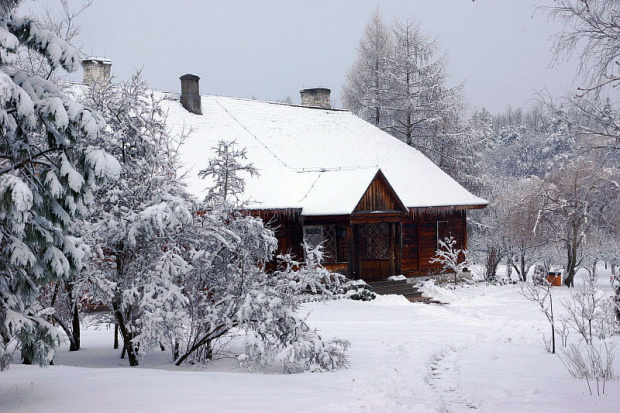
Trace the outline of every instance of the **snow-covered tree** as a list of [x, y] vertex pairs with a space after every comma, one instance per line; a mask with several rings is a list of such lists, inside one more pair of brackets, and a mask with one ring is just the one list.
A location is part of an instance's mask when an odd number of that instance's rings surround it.
[[620, 31], [618, 27], [617, 16], [620, 0], [557, 0], [551, 5], [544, 7], [552, 18], [563, 24], [563, 30], [555, 36], [553, 46], [556, 59], [577, 55], [580, 64], [579, 73], [584, 84], [580, 89], [584, 93], [594, 92], [598, 93], [609, 87], [615, 87], [620, 81], [620, 74], [618, 66], [620, 59]]
[[84, 231], [95, 252], [91, 271], [83, 274], [98, 287], [102, 299], [110, 306], [124, 342], [124, 349], [132, 366], [138, 365], [138, 351], [143, 354], [170, 335], [179, 335], [183, 326], [185, 298], [178, 280], [190, 268], [184, 243], [192, 222], [195, 210], [177, 177], [176, 150], [179, 144], [177, 138], [168, 134], [159, 102], [147, 88], [138, 71], [129, 81], [84, 90], [83, 100], [98, 109], [108, 121], [105, 133], [100, 134], [96, 142], [118, 158], [123, 168], [119, 180], [100, 187], [95, 195], [100, 206], [89, 218]]
[[[59, 10], [49, 8], [45, 7], [41, 16], [37, 16], [38, 24], [45, 30], [55, 35], [62, 40], [70, 44], [74, 42], [76, 37], [80, 32], [80, 28], [76, 23], [79, 16], [84, 12], [93, 4], [94, 0], [86, 0], [81, 3], [77, 7], [73, 7], [69, 4], [69, 0], [58, 0], [59, 6]], [[19, 50], [19, 55], [13, 66], [14, 70], [22, 71], [31, 74], [35, 74], [45, 79], [52, 81], [62, 87], [69, 83], [62, 82], [66, 74], [66, 72], [52, 68], [47, 59], [43, 56], [35, 51], [28, 49]]]
[[358, 48], [358, 57], [353, 67], [349, 70], [343, 90], [343, 98], [345, 106], [362, 118], [380, 128], [385, 128], [391, 124], [391, 112], [390, 108], [392, 79], [391, 64], [393, 44], [391, 34], [384, 22], [378, 9], [373, 14], [365, 29], [364, 37], [360, 41]]
[[119, 166], [116, 160], [98, 147], [86, 144], [96, 139], [105, 122], [99, 114], [73, 101], [53, 83], [38, 76], [11, 69], [21, 48], [27, 48], [44, 56], [51, 68], [75, 71], [79, 65], [79, 59], [74, 49], [55, 35], [44, 30], [32, 19], [18, 17], [12, 14], [19, 1], [3, 1], [0, 8], [0, 185], [0, 368], [6, 367], [9, 359], [8, 349], [15, 340], [26, 361], [42, 365], [49, 363], [60, 340], [58, 332], [45, 320], [49, 311], [38, 304], [37, 300], [42, 286], [52, 281], [67, 278], [80, 264], [81, 254], [69, 233], [73, 221], [77, 216], [86, 214], [93, 201], [92, 186], [102, 177], [118, 175]]
[[437, 56], [438, 45], [436, 40], [423, 33], [421, 27], [411, 19], [397, 21], [393, 28], [394, 45], [391, 68], [391, 94], [388, 106], [392, 108], [394, 113], [392, 122], [387, 130], [399, 139], [420, 150], [441, 166], [453, 148], [449, 147], [448, 142], [455, 131], [455, 116], [459, 115], [461, 102], [459, 96], [458, 87], [453, 89], [447, 87], [446, 60], [445, 56]]
[[573, 286], [573, 277], [587, 255], [585, 248], [588, 237], [598, 228], [605, 228], [613, 217], [610, 211], [615, 211], [619, 197], [618, 170], [613, 167], [608, 167], [599, 160], [580, 157], [571, 160], [553, 173], [546, 176], [544, 180], [538, 180], [537, 193], [538, 211], [535, 231], [540, 231], [563, 251], [565, 258], [565, 276], [564, 281], [567, 286]]
[[208, 160], [208, 167], [198, 172], [199, 177], [203, 178], [213, 178], [213, 184], [209, 189], [207, 196], [208, 201], [222, 202], [226, 202], [230, 200], [229, 196], [235, 196], [243, 192], [245, 187], [245, 181], [238, 173], [244, 172], [251, 176], [258, 176], [260, 172], [250, 163], [246, 165], [240, 163], [247, 159], [247, 152], [245, 148], [237, 150], [235, 141], [230, 141], [220, 140], [215, 150], [215, 156]]
[[241, 172], [250, 172], [254, 169], [243, 163], [243, 151], [222, 151], [221, 148], [231, 146], [221, 141], [213, 150], [215, 154], [203, 175], [210, 177], [217, 187], [232, 182], [239, 182], [224, 193], [222, 188], [209, 190], [209, 194], [219, 194], [227, 196], [207, 196], [201, 208], [203, 213], [196, 215], [193, 227], [195, 241], [191, 255], [192, 270], [184, 275], [181, 282], [188, 301], [186, 327], [182, 336], [167, 344], [173, 351], [173, 357], [177, 365], [190, 362], [207, 362], [221, 353], [221, 345], [236, 331], [244, 332], [244, 352], [237, 356], [241, 364], [251, 367], [262, 368], [273, 363], [280, 363], [285, 371], [308, 370], [331, 370], [348, 365], [345, 353], [348, 343], [342, 340], [325, 340], [297, 314], [301, 302], [300, 293], [328, 294], [340, 285], [341, 276], [327, 272], [315, 258], [319, 251], [309, 251], [304, 265], [295, 262], [289, 257], [283, 258], [284, 267], [277, 271], [266, 273], [264, 264], [272, 259], [277, 246], [273, 231], [265, 227], [261, 219], [242, 213], [236, 200], [239, 189], [243, 187]]
[[478, 153], [473, 147], [476, 143], [461, 120], [464, 107], [460, 86], [448, 87], [447, 65], [445, 57], [438, 54], [438, 45], [436, 40], [423, 33], [419, 25], [412, 20], [400, 20], [387, 29], [378, 11], [373, 14], [358, 48], [358, 59], [349, 72], [343, 88], [344, 105], [357, 115], [421, 151], [445, 171], [473, 190], [471, 179], [474, 175], [471, 166], [478, 163], [471, 159]]

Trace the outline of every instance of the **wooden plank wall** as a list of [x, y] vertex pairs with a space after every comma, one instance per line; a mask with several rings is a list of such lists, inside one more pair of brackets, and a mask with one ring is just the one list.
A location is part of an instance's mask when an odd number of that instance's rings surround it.
[[377, 175], [376, 179], [373, 180], [355, 209], [355, 212], [366, 211], [394, 211], [402, 209], [397, 198], [394, 195], [393, 191], [382, 176], [383, 175]]
[[419, 260], [420, 258], [419, 269], [420, 275], [424, 275], [431, 271], [436, 271], [442, 269], [438, 263], [432, 264], [429, 262], [435, 255], [437, 248], [437, 221], [448, 221], [448, 230], [456, 239], [458, 248], [466, 247], [466, 216], [465, 212], [457, 211], [449, 214], [435, 215], [424, 215], [419, 218]]
[[419, 236], [418, 231], [419, 223], [415, 220], [409, 218], [403, 221], [402, 226], [402, 271], [404, 275], [412, 275], [418, 271], [419, 271]]
[[[441, 267], [437, 264], [429, 264], [430, 259], [435, 256], [437, 245], [437, 221], [448, 221], [448, 232], [456, 237], [459, 247], [466, 247], [467, 238], [466, 229], [466, 211], [457, 211], [449, 213], [443, 213], [439, 215], [431, 214], [422, 215], [415, 218], [408, 217], [403, 219], [401, 227], [397, 224], [392, 227], [392, 233], [398, 243], [402, 242], [402, 256], [399, 247], [387, 262], [388, 266], [392, 261], [395, 268], [391, 268], [389, 272], [402, 273], [407, 276], [427, 275], [431, 272], [437, 272]], [[316, 217], [311, 219], [307, 219], [305, 223], [309, 225], [335, 225], [337, 232], [346, 236], [337, 238], [337, 262], [326, 264], [332, 270], [343, 273], [347, 271], [348, 262], [352, 262], [349, 275], [353, 277], [358, 276], [361, 265], [359, 250], [356, 255], [351, 249], [354, 244], [354, 228], [359, 225], [350, 226], [345, 217]], [[291, 252], [297, 260], [303, 260], [303, 250], [301, 246], [303, 241], [303, 224], [297, 219], [285, 219], [281, 218], [271, 220], [271, 227], [277, 227], [276, 232], [279, 252]], [[399, 222], [402, 218], [394, 217], [394, 221]], [[402, 268], [396, 268], [400, 260]], [[402, 238], [399, 230], [402, 228]], [[381, 271], [386, 270], [381, 266]]]

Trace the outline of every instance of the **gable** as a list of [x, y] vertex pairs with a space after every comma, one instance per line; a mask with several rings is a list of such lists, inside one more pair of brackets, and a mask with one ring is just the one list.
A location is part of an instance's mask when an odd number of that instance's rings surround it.
[[394, 211], [407, 212], [407, 208], [403, 204], [381, 171], [378, 171], [354, 210], [353, 213], [357, 213], [373, 211]]

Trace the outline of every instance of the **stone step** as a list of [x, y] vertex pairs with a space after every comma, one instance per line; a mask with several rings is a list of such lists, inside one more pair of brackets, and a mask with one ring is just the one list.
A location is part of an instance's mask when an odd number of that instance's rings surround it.
[[396, 291], [410, 291], [414, 289], [412, 285], [408, 284], [398, 284], [394, 285], [386, 284], [378, 285], [370, 284], [371, 288], [376, 292], [381, 293], [390, 293]]

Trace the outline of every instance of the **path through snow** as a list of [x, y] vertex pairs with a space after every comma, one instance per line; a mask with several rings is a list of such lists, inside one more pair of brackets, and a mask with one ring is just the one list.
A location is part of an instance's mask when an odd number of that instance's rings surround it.
[[477, 403], [469, 400], [461, 393], [460, 388], [457, 365], [459, 350], [452, 346], [443, 352], [436, 355], [435, 361], [431, 366], [431, 374], [429, 378], [429, 385], [437, 395], [440, 401], [440, 412], [452, 412], [467, 411], [478, 408]]

